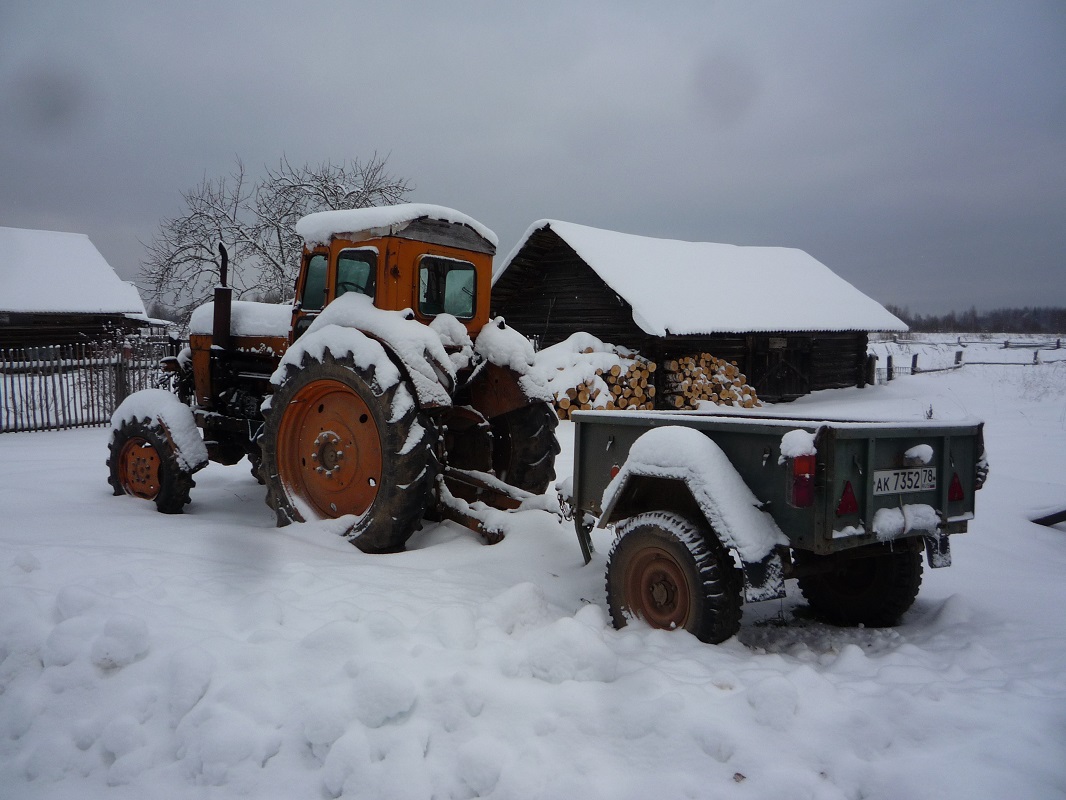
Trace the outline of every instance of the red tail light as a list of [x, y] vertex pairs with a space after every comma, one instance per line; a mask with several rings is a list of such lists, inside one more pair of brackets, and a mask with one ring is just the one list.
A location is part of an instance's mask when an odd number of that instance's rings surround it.
[[844, 483], [844, 488], [839, 502], [835, 512], [837, 516], [843, 516], [857, 514], [859, 510], [858, 504], [850, 481]]
[[815, 455], [804, 455], [792, 458], [792, 475], [790, 505], [800, 508], [810, 507], [814, 501], [814, 485]]
[[960, 501], [965, 499], [965, 494], [959, 477], [957, 473], [955, 473], [952, 479], [949, 487], [948, 498], [949, 501], [954, 502]]

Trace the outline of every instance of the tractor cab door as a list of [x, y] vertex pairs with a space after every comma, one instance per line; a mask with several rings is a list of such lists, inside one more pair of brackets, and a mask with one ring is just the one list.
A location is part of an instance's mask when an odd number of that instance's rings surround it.
[[374, 247], [349, 247], [335, 245], [330, 250], [320, 248], [304, 255], [304, 265], [296, 289], [297, 295], [293, 313], [292, 340], [298, 339], [307, 329], [325, 306], [337, 297], [349, 292], [357, 292], [375, 298], [378, 285], [378, 249]]

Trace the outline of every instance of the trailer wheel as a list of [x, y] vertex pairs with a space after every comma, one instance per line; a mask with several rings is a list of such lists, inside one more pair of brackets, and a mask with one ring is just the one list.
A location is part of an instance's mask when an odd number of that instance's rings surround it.
[[560, 449], [555, 433], [558, 422], [558, 416], [547, 403], [533, 403], [490, 420], [493, 437], [493, 468], [498, 478], [512, 485], [534, 494], [543, 494], [555, 477], [554, 460]]
[[872, 627], [889, 627], [897, 624], [901, 616], [912, 606], [921, 585], [923, 567], [921, 551], [908, 542], [871, 545], [868, 549], [873, 555], [862, 557], [847, 553], [822, 557], [805, 551], [795, 551], [796, 564], [800, 570], [813, 572], [798, 578], [799, 586], [811, 609], [828, 622], [845, 626], [861, 624]]
[[141, 420], [127, 420], [113, 433], [109, 446], [109, 476], [108, 480], [116, 496], [124, 494], [155, 502], [158, 512], [172, 514], [181, 513], [185, 505], [190, 502], [190, 491], [195, 485], [191, 472], [182, 467], [177, 451], [163, 427], [157, 420], [145, 418]]
[[641, 619], [652, 627], [662, 629], [685, 629], [706, 643], [719, 643], [733, 636], [740, 628], [743, 578], [727, 550], [709, 529], [672, 512], [654, 511], [633, 516], [618, 526], [618, 537], [609, 556], [607, 566], [607, 599], [614, 626], [621, 628], [631, 619]]
[[261, 458], [260, 476], [267, 487], [267, 503], [275, 510], [279, 527], [293, 521], [305, 521], [353, 515], [355, 519], [344, 535], [364, 552], [399, 552], [420, 524], [438, 468], [433, 449], [436, 428], [411, 400], [395, 402], [400, 391], [408, 391], [402, 382], [383, 389], [374, 377], [375, 368], [357, 366], [350, 354], [336, 359], [328, 350], [319, 357], [306, 353], [300, 366], [289, 365], [286, 378], [272, 398], [260, 440]]

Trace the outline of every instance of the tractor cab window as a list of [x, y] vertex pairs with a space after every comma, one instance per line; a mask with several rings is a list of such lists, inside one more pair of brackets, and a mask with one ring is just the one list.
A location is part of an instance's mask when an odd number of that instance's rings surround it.
[[328, 262], [327, 255], [317, 253], [309, 256], [303, 290], [300, 300], [300, 306], [302, 310], [307, 311], [321, 310], [325, 303]]
[[354, 291], [373, 298], [375, 293], [375, 287], [377, 251], [371, 248], [342, 250], [337, 259], [336, 296]]
[[474, 316], [476, 305], [476, 271], [474, 265], [469, 262], [435, 256], [425, 256], [420, 260], [419, 279], [419, 312], [424, 316], [435, 316], [441, 313], [447, 313], [461, 319], [468, 319]]

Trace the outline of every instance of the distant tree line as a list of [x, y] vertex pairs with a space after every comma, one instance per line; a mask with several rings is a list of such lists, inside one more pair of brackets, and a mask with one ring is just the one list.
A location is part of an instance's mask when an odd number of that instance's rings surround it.
[[979, 312], [975, 308], [959, 313], [953, 311], [943, 315], [913, 313], [906, 307], [885, 305], [889, 311], [908, 325], [914, 332], [953, 333], [1009, 333], [1032, 334], [1058, 334], [1066, 332], [1066, 307], [1040, 307], [1004, 308]]

